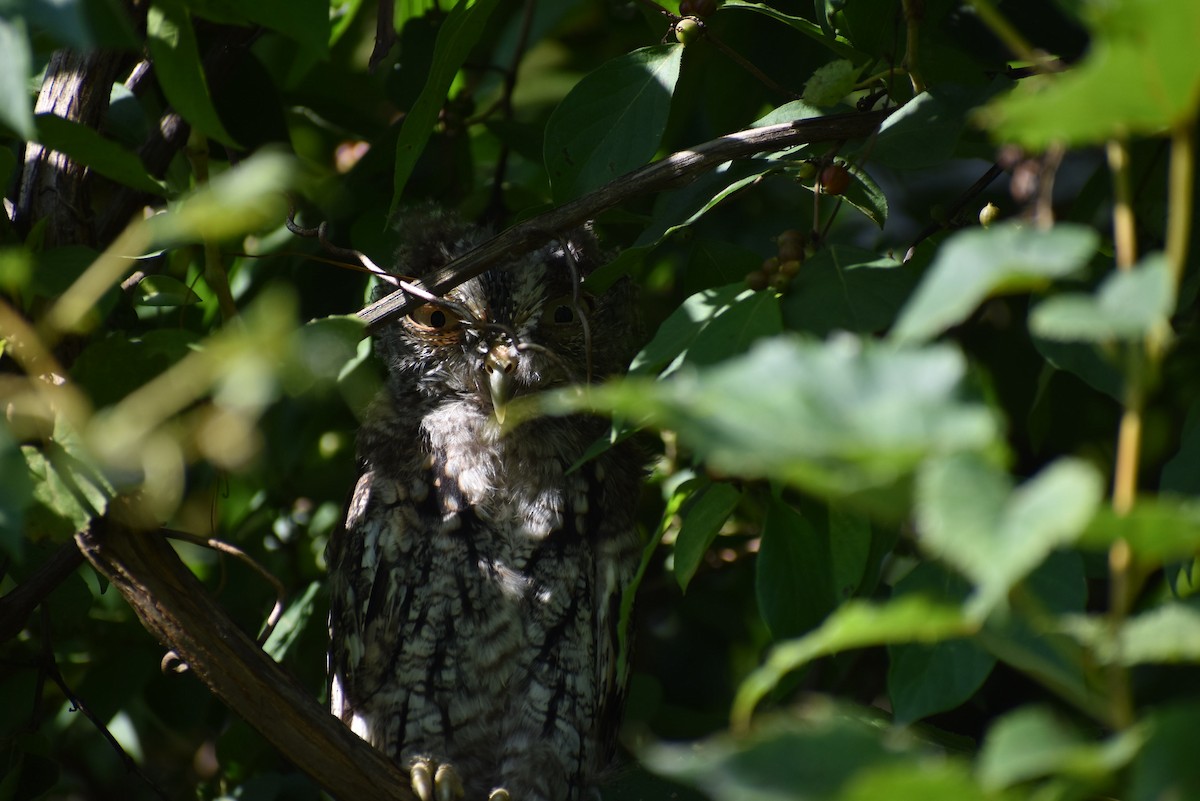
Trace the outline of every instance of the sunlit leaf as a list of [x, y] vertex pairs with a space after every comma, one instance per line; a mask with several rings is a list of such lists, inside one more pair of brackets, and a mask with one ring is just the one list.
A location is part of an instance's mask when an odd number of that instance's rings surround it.
[[29, 87], [32, 59], [25, 26], [20, 18], [12, 19], [0, 18], [0, 123], [8, 127], [22, 139], [32, 140], [34, 136], [33, 104]]
[[1046, 775], [1064, 775], [1100, 780], [1126, 765], [1137, 753], [1145, 738], [1144, 731], [1133, 730], [1117, 735], [1104, 742], [1092, 742], [1074, 727], [1045, 707], [1031, 706], [1022, 708], [1001, 718], [988, 731], [979, 760], [978, 773], [981, 784], [987, 789], [1000, 789]]
[[1126, 619], [1115, 637], [1110, 621], [1100, 617], [1071, 616], [1064, 621], [1064, 627], [1073, 636], [1089, 648], [1096, 659], [1103, 664], [1119, 664], [1123, 665], [1195, 663], [1200, 662], [1200, 609], [1189, 603], [1171, 602]]
[[1045, 300], [1034, 309], [1030, 317], [1030, 329], [1035, 335], [1052, 340], [1096, 342], [1138, 339], [1165, 325], [1175, 301], [1173, 282], [1168, 264], [1162, 254], [1147, 258], [1133, 270], [1115, 272], [1102, 283], [1094, 295], [1072, 294], [1059, 295]]
[[820, 493], [850, 493], [885, 487], [910, 473], [926, 455], [994, 447], [997, 432], [995, 419], [985, 406], [958, 399], [965, 366], [962, 355], [948, 345], [917, 349], [882, 346], [847, 336], [820, 343], [792, 338], [774, 338], [761, 341], [746, 354], [707, 368], [683, 370], [662, 382], [633, 378], [599, 387], [585, 394], [562, 393], [545, 396], [541, 402], [553, 413], [582, 408], [624, 413], [632, 419], [675, 430], [683, 442], [721, 471], [733, 475], [781, 479]]
[[779, 305], [775, 296], [768, 292], [755, 292], [738, 283], [702, 291], [688, 298], [660, 326], [654, 337], [635, 357], [630, 368], [631, 375], [671, 374], [684, 364], [704, 365], [718, 362], [743, 352], [756, 340], [779, 332], [781, 328]]
[[969, 453], [931, 461], [923, 468], [918, 481], [917, 518], [921, 545], [929, 554], [946, 561], [973, 581], [977, 589], [968, 606], [973, 616], [983, 616], [1005, 599], [1009, 590], [1052, 552], [1077, 539], [1096, 511], [1103, 496], [1104, 484], [1100, 474], [1088, 463], [1072, 459], [1059, 459], [1016, 490], [1012, 490], [1009, 477], [992, 465]]
[[1097, 247], [1098, 237], [1091, 228], [1061, 224], [1047, 231], [1024, 227], [1018, 224], [1004, 224], [981, 230], [967, 230], [954, 235], [941, 246], [935, 259], [916, 291], [902, 311], [892, 335], [899, 342], [923, 341], [962, 321], [986, 298], [994, 293], [1025, 291], [1046, 286], [1051, 280], [1075, 274], [1085, 265]]
[[737, 9], [750, 11], [770, 17], [819, 42], [844, 58], [865, 62], [866, 56], [858, 51], [844, 36], [827, 36], [821, 27], [800, 16], [792, 16], [766, 4], [750, 2], [746, 0], [727, 0], [720, 6], [724, 9]]
[[1023, 80], [1011, 94], [992, 103], [980, 117], [998, 138], [1037, 150], [1055, 142], [1076, 145], [1095, 143], [1130, 133], [1156, 133], [1195, 117], [1200, 101], [1200, 60], [1195, 57], [1195, 44], [1200, 36], [1200, 5], [1190, 0], [1122, 0], [1118, 2], [1089, 4], [1095, 34], [1086, 57], [1067, 71]]
[[796, 717], [767, 719], [744, 737], [719, 734], [698, 742], [679, 745], [659, 744], [642, 751], [641, 761], [656, 772], [696, 786], [717, 801], [804, 801], [835, 798], [840, 789], [867, 767], [894, 765], [913, 758], [920, 751], [911, 740], [900, 735], [887, 740], [879, 720], [868, 712], [818, 699]]
[[673, 44], [643, 48], [610, 61], [581, 80], [555, 110], [546, 124], [545, 159], [555, 199], [561, 202], [582, 195], [651, 160], [665, 129], [684, 46]]

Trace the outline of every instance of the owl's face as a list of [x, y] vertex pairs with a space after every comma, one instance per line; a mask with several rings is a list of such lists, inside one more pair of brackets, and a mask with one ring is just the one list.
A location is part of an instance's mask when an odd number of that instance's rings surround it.
[[[594, 244], [589, 233], [580, 232], [563, 243], [559, 241], [494, 268], [448, 292], [439, 302], [428, 302], [384, 330], [379, 337], [380, 352], [386, 361], [394, 390], [417, 392], [426, 399], [468, 400], [503, 421], [505, 404], [514, 397], [561, 385], [598, 379], [625, 369], [631, 356], [634, 336], [630, 293], [623, 281], [602, 295], [589, 294], [578, 284], [595, 266]], [[424, 256], [419, 274], [430, 272], [483, 240], [482, 233], [460, 225], [453, 238], [432, 249], [419, 245], [399, 255]]]

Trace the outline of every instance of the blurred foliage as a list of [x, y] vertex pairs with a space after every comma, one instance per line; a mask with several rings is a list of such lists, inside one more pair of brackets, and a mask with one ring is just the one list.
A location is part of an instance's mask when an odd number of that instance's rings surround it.
[[[371, 70], [376, 5], [354, 0], [152, 0], [4, 0], [0, 5], [0, 162], [6, 209], [0, 228], [0, 594], [26, 587], [78, 531], [107, 516], [152, 537], [175, 531], [222, 539], [244, 550], [287, 587], [287, 611], [264, 647], [322, 696], [325, 640], [324, 548], [352, 479], [355, 420], [379, 381], [355, 313], [367, 295], [367, 278], [285, 229], [290, 197], [302, 225], [326, 224], [328, 239], [389, 265], [392, 210], [429, 198], [498, 225], [568, 202], [654, 159], [744, 128], [867, 108], [896, 108], [875, 137], [768, 152], [602, 214], [596, 228], [617, 257], [594, 281], [629, 273], [640, 286], [648, 340], [623, 381], [541, 398], [541, 413], [595, 410], [659, 443], [642, 506], [644, 529], [661, 537], [641, 587], [624, 743], [629, 755], [605, 797], [748, 799], [1200, 798], [1200, 770], [1190, 738], [1199, 727], [1200, 377], [1197, 344], [1196, 124], [1200, 101], [1200, 6], [1189, 0], [817, 0], [811, 3], [684, 0], [701, 24], [675, 37], [676, 6], [618, 0], [395, 0], [396, 46]], [[160, 673], [161, 648], [87, 565], [67, 575], [0, 647], [0, 801], [46, 798], [318, 798], [321, 792], [192, 677]], [[28, 219], [24, 164], [44, 145], [89, 167], [89, 207], [72, 210], [90, 226], [128, 189], [142, 193], [120, 234], [50, 246], [45, 221]], [[122, 66], [98, 128], [35, 110], [34, 98], [58, 48], [111, 54]], [[181, 541], [177, 550], [246, 631], [257, 631], [275, 599], [269, 585], [243, 564]], [[152, 167], [141, 148], [168, 108], [190, 125], [191, 137], [168, 164]]]

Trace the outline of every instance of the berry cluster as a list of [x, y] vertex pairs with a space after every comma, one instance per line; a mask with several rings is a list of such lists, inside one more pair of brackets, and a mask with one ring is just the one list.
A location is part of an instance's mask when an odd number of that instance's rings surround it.
[[789, 229], [780, 233], [776, 239], [778, 254], [765, 259], [759, 269], [752, 271], [745, 276], [745, 282], [750, 289], [757, 291], [770, 287], [781, 292], [799, 271], [804, 260], [813, 253], [813, 246], [799, 230]]

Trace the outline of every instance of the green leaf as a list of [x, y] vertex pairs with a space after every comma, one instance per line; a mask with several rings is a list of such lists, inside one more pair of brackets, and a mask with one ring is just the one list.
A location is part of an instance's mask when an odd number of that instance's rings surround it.
[[19, 17], [12, 19], [0, 18], [0, 123], [9, 127], [20, 139], [31, 140], [35, 137], [30, 86], [32, 56], [23, 20]]
[[866, 767], [893, 765], [913, 759], [914, 743], [902, 735], [884, 739], [885, 729], [878, 717], [851, 706], [817, 700], [793, 716], [771, 718], [741, 738], [722, 733], [698, 742], [679, 744], [658, 744], [641, 752], [640, 761], [656, 772], [696, 786], [715, 801], [815, 801], [837, 797], [838, 790]]
[[1149, 734], [1133, 765], [1131, 779], [1127, 797], [1132, 801], [1162, 801], [1166, 799], [1187, 799], [1200, 798], [1200, 760], [1196, 759], [1195, 740], [1196, 733], [1200, 728], [1200, 702], [1177, 696], [1164, 707], [1154, 710], [1144, 717]]
[[86, 528], [93, 519], [104, 514], [115, 490], [109, 479], [97, 465], [78, 436], [60, 417], [55, 423], [53, 436], [40, 450], [32, 446], [21, 447], [34, 486], [32, 497], [41, 508], [37, 510], [31, 509], [28, 518], [34, 538], [49, 536], [56, 539], [64, 539]]
[[892, 114], [882, 123], [876, 139], [868, 145], [870, 162], [883, 164], [898, 170], [921, 170], [943, 166], [946, 161], [954, 157], [967, 124], [968, 112], [996, 93], [1002, 84], [969, 89], [959, 86], [935, 87], [915, 97]]
[[1101, 509], [1088, 525], [1079, 540], [1079, 546], [1106, 552], [1117, 540], [1125, 540], [1137, 559], [1147, 565], [1158, 566], [1171, 560], [1191, 557], [1200, 550], [1200, 502], [1172, 496], [1140, 499], [1127, 515], [1118, 515], [1110, 509]]
[[1099, 782], [1105, 780], [1126, 765], [1137, 753], [1146, 737], [1140, 729], [1129, 730], [1101, 743], [1090, 742], [1075, 728], [1044, 707], [1031, 706], [1019, 709], [1001, 718], [989, 730], [979, 757], [978, 772], [980, 782], [987, 790], [998, 790], [1044, 776], [1065, 775]]
[[974, 229], [961, 232], [946, 240], [913, 296], [903, 310], [891, 337], [900, 342], [924, 341], [965, 319], [982, 300], [995, 293], [1024, 291], [1045, 286], [1050, 280], [1075, 274], [1085, 265], [1098, 246], [1098, 236], [1092, 228], [1061, 224], [1048, 231], [1026, 228], [1018, 224], [1004, 224], [984, 230]]
[[281, 616], [268, 638], [263, 644], [263, 650], [277, 662], [282, 661], [303, 633], [310, 620], [316, 612], [316, 599], [322, 587], [321, 582], [311, 582], [300, 597], [295, 599]]
[[1073, 146], [1091, 144], [1134, 133], [1155, 134], [1195, 118], [1200, 100], [1200, 59], [1196, 58], [1195, 47], [1200, 35], [1200, 5], [1190, 0], [1123, 0], [1119, 2], [1091, 4], [1093, 37], [1086, 57], [1066, 72], [1023, 79], [1011, 94], [994, 102], [980, 114], [980, 119], [999, 139], [1039, 150], [1055, 142]]
[[665, 128], [684, 48], [676, 43], [643, 48], [612, 60], [583, 78], [561, 102], [547, 121], [544, 151], [554, 197], [560, 203], [598, 188], [617, 177], [650, 161], [657, 150]]
[[188, 285], [177, 279], [170, 276], [160, 275], [151, 275], [144, 278], [138, 283], [133, 296], [133, 302], [137, 305], [155, 307], [176, 307], [190, 305], [200, 302], [201, 298]]
[[947, 345], [916, 349], [887, 346], [846, 336], [819, 343], [782, 336], [760, 341], [746, 354], [707, 368], [682, 370], [661, 383], [634, 377], [592, 389], [587, 393], [547, 393], [538, 400], [549, 413], [563, 413], [583, 408], [625, 414], [634, 419], [676, 431], [683, 442], [725, 474], [781, 479], [818, 493], [848, 494], [888, 488], [907, 475], [929, 454], [994, 447], [997, 435], [996, 420], [983, 405], [958, 400], [965, 364], [960, 353]]
[[107, 139], [90, 127], [46, 112], [36, 116], [36, 139], [47, 148], [61, 152], [101, 174], [117, 182], [152, 194], [161, 195], [166, 194], [164, 185], [149, 175], [138, 156], [115, 142]]
[[1070, 616], [1063, 621], [1065, 629], [1080, 642], [1088, 647], [1095, 659], [1102, 664], [1119, 664], [1127, 667], [1142, 664], [1200, 663], [1200, 609], [1189, 603], [1169, 602], [1126, 620], [1114, 639], [1110, 620], [1097, 616]]
[[701, 490], [690, 499], [683, 512], [683, 521], [675, 542], [674, 555], [674, 572], [681, 589], [685, 591], [707, 551], [720, 529], [741, 500], [741, 492], [730, 484], [722, 482], [716, 482]]
[[785, 502], [772, 497], [763, 525], [760, 548], [757, 558], [755, 588], [759, 609], [774, 638], [778, 640], [798, 636], [815, 628], [837, 604], [832, 579], [832, 563], [828, 533], [819, 533], [812, 523]]
[[[889, 646], [888, 690], [897, 724], [908, 724], [933, 714], [956, 708], [975, 694], [994, 668], [997, 659], [970, 639], [949, 639], [931, 644], [910, 643]], [[960, 604], [970, 594], [970, 587], [961, 579], [947, 572], [931, 562], [922, 562], [894, 586], [894, 598], [915, 594], [952, 604]]]
[[187, 121], [206, 136], [228, 146], [237, 147], [236, 143], [223, 126], [212, 102], [189, 12], [179, 0], [154, 0], [147, 15], [147, 42], [155, 68], [155, 73], [164, 93], [176, 111]]
[[393, 213], [398, 208], [404, 189], [432, 131], [457, 74], [472, 50], [488, 28], [488, 21], [500, 0], [462, 0], [452, 8], [439, 29], [436, 41], [433, 63], [424, 87], [416, 101], [406, 115], [396, 143], [396, 160], [390, 209]]
[[276, 152], [261, 151], [204, 184], [182, 199], [166, 213], [155, 215], [149, 222], [153, 244], [156, 249], [165, 249], [182, 243], [209, 240], [220, 240], [257, 232], [268, 226], [275, 227], [286, 217], [287, 203], [284, 192], [296, 183], [297, 164], [293, 158]]
[[748, 290], [742, 281], [722, 287], [705, 290], [689, 297], [660, 326], [654, 337], [635, 357], [630, 368], [631, 375], [670, 375], [684, 364], [703, 365], [712, 364], [745, 352], [754, 341], [778, 333], [782, 328], [778, 300], [772, 293]]
[[854, 89], [861, 69], [848, 59], [840, 59], [828, 63], [817, 69], [804, 85], [803, 100], [816, 106], [825, 107], [835, 106]]
[[805, 261], [800, 271], [792, 280], [782, 301], [783, 319], [788, 329], [809, 332], [821, 338], [836, 330], [867, 334], [880, 332], [889, 327], [917, 283], [919, 272], [912, 263], [905, 264], [890, 258], [881, 258], [872, 252], [844, 245], [833, 245], [819, 251], [814, 257]]
[[917, 487], [917, 520], [922, 548], [960, 571], [975, 583], [977, 589], [967, 608], [973, 619], [981, 619], [1005, 599], [1009, 590], [1047, 557], [1052, 551], [1077, 539], [1098, 508], [1104, 493], [1103, 479], [1091, 464], [1075, 459], [1059, 459], [1014, 491], [1007, 475], [973, 454], [959, 454], [926, 463], [919, 476]]
[[323, 57], [328, 53], [331, 30], [330, 3], [326, 0], [257, 0], [249, 3], [238, 3], [237, 8], [251, 21], [277, 31], [299, 43], [317, 57]]
[[966, 619], [958, 607], [931, 600], [922, 595], [911, 595], [880, 604], [856, 599], [847, 602], [832, 613], [819, 628], [801, 638], [777, 645], [771, 650], [765, 663], [747, 677], [737, 692], [731, 714], [735, 726], [745, 728], [756, 705], [788, 673], [816, 659], [842, 651], [872, 646], [911, 642], [932, 642], [964, 636], [974, 632], [977, 626]]
[[5, 477], [0, 483], [0, 552], [6, 557], [20, 558], [23, 547], [23, 524], [25, 511], [31, 503], [34, 486], [21, 450], [13, 439], [6, 425], [0, 425], [0, 475]]
[[907, 761], [903, 764], [872, 766], [858, 772], [850, 781], [847, 787], [839, 797], [839, 801], [958, 801], [999, 801], [996, 794], [984, 791], [974, 780], [966, 764], [959, 760], [938, 759]]
[[1070, 294], [1055, 296], [1039, 304], [1030, 315], [1030, 329], [1037, 336], [1052, 340], [1067, 341], [1102, 342], [1114, 340], [1137, 340], [1167, 325], [1167, 319], [1175, 304], [1174, 286], [1169, 266], [1164, 256], [1157, 254], [1145, 259], [1132, 270], [1114, 272], [1101, 284], [1094, 295]]
[[888, 204], [885, 194], [873, 178], [855, 164], [841, 163], [853, 179], [839, 197], [857, 209], [872, 222], [882, 229], [887, 221], [888, 213]]
[[828, 37], [819, 26], [800, 16], [791, 16], [765, 4], [749, 2], [745, 0], [727, 0], [721, 6], [722, 10], [737, 9], [751, 11], [772, 18], [817, 41], [842, 57], [860, 62], [866, 61], [867, 57], [856, 49], [853, 44], [842, 36]]

